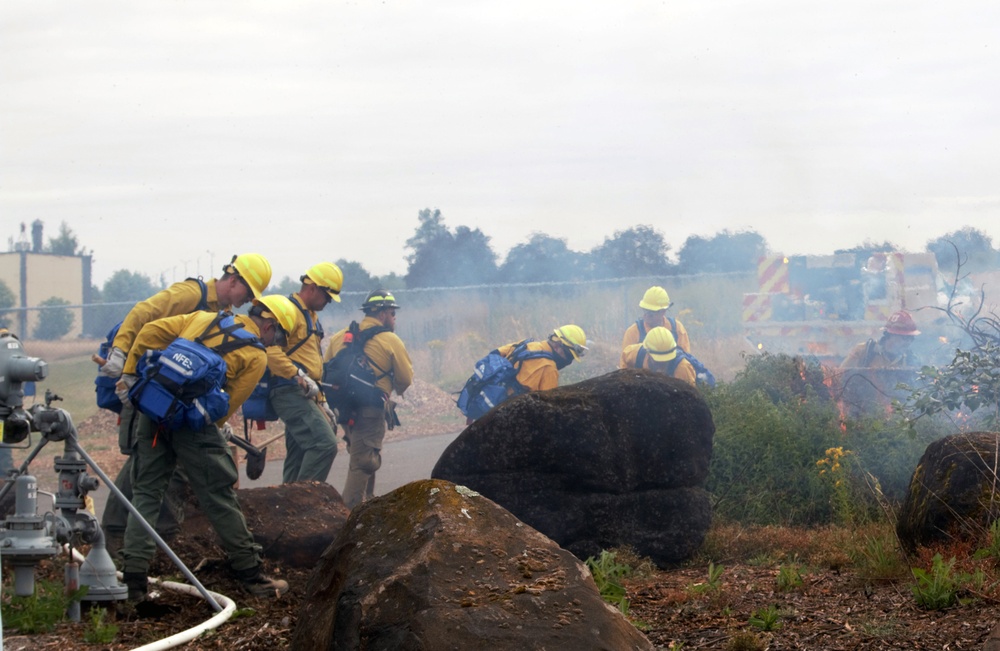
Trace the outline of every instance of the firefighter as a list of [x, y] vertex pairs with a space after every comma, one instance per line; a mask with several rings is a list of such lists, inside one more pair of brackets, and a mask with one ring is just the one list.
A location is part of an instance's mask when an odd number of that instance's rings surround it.
[[[361, 406], [354, 414], [340, 414], [341, 422], [346, 422], [344, 437], [350, 457], [348, 474], [342, 496], [347, 507], [352, 508], [374, 496], [375, 473], [381, 466], [381, 450], [387, 426], [394, 427], [398, 422], [395, 413], [395, 404], [389, 397], [393, 391], [401, 396], [413, 381], [413, 366], [403, 342], [395, 333], [396, 312], [400, 307], [388, 290], [380, 289], [369, 293], [360, 307], [365, 316], [359, 325], [361, 331], [383, 325], [390, 330], [374, 335], [365, 345], [364, 354], [372, 366], [377, 368], [380, 375], [376, 382], [384, 397], [384, 407]], [[343, 346], [346, 328], [332, 336], [324, 360], [332, 359]]]
[[[271, 266], [264, 256], [253, 252], [234, 256], [229, 264], [225, 265], [221, 278], [204, 281], [192, 278], [175, 283], [147, 299], [136, 304], [125, 317], [112, 344], [112, 349], [106, 360], [94, 355], [93, 359], [99, 366], [99, 374], [113, 378], [121, 376], [126, 359], [138, 334], [144, 325], [159, 318], [191, 313], [200, 310], [215, 312], [241, 306], [255, 297], [259, 299], [271, 280]], [[133, 450], [135, 438], [136, 411], [124, 402], [119, 421], [119, 444], [121, 453], [128, 456], [114, 483], [128, 499], [132, 497]], [[183, 515], [183, 496], [188, 488], [183, 469], [179, 469], [172, 480], [163, 509], [157, 522], [157, 530], [161, 536], [168, 537], [175, 535]], [[101, 525], [106, 535], [108, 551], [113, 557], [121, 547], [128, 518], [128, 511], [112, 493], [108, 498], [102, 517]]]
[[[584, 356], [587, 350], [585, 331], [577, 325], [568, 324], [555, 329], [544, 342], [528, 342], [527, 351], [551, 352], [553, 359], [542, 357], [523, 360], [514, 380], [527, 391], [542, 391], [558, 387], [559, 371]], [[497, 352], [507, 358], [519, 342], [498, 347]]]
[[301, 289], [288, 297], [298, 309], [294, 326], [290, 331], [286, 349], [276, 346], [268, 347], [269, 400], [285, 427], [286, 454], [283, 466], [282, 481], [286, 483], [297, 481], [310, 481], [326, 482], [337, 451], [337, 441], [333, 417], [317, 384], [322, 378], [322, 348], [323, 330], [316, 314], [333, 301], [340, 302], [339, 294], [343, 283], [343, 274], [338, 266], [329, 262], [321, 262], [311, 267], [300, 277]]
[[668, 293], [663, 287], [653, 286], [646, 291], [638, 306], [642, 309], [642, 317], [629, 326], [624, 334], [622, 342], [622, 349], [634, 344], [638, 344], [643, 341], [647, 333], [654, 328], [660, 326], [668, 328], [674, 336], [679, 347], [687, 353], [691, 352], [690, 343], [687, 331], [681, 322], [671, 317], [666, 317], [666, 311], [671, 305]]
[[[274, 597], [287, 591], [287, 582], [268, 578], [261, 573], [260, 548], [254, 542], [237, 499], [234, 486], [238, 479], [237, 467], [229, 451], [226, 422], [252, 392], [267, 367], [267, 354], [261, 347], [246, 345], [221, 354], [227, 368], [225, 390], [229, 397], [229, 409], [225, 417], [198, 430], [188, 427], [165, 432], [143, 413], [139, 413], [135, 430], [133, 492], [132, 503], [147, 522], [159, 512], [171, 477], [178, 464], [186, 468], [190, 484], [201, 508], [213, 526], [227, 555], [230, 566], [246, 591], [258, 597]], [[218, 316], [208, 312], [197, 312], [158, 319], [146, 324], [135, 337], [118, 384], [118, 393], [124, 403], [128, 401], [128, 389], [138, 379], [135, 374], [139, 359], [148, 350], [162, 350], [178, 337], [193, 340], [202, 335]], [[296, 307], [285, 296], [271, 295], [254, 300], [248, 316], [236, 315], [236, 322], [266, 346], [283, 342], [295, 324]], [[138, 601], [146, 597], [148, 565], [157, 546], [135, 517], [129, 514], [123, 550], [123, 577], [130, 601]], [[209, 347], [221, 339], [222, 331], [218, 330], [203, 337]]]
[[848, 416], [855, 418], [889, 409], [893, 399], [901, 397], [896, 387], [901, 383], [912, 383], [919, 365], [911, 349], [912, 344], [920, 333], [911, 315], [904, 309], [891, 315], [877, 341], [872, 339], [854, 346], [842, 362], [840, 376], [842, 401]]
[[920, 333], [911, 315], [905, 310], [900, 310], [890, 316], [878, 341], [872, 339], [854, 346], [841, 364], [841, 369], [858, 368], [888, 369], [905, 368], [916, 368], [918, 363], [911, 349], [912, 342]]
[[678, 357], [678, 348], [673, 335], [666, 327], [659, 326], [650, 330], [641, 344], [632, 344], [623, 350], [619, 364], [619, 369], [636, 368], [643, 368], [685, 381], [693, 387], [696, 383], [696, 371], [690, 362], [683, 357]]

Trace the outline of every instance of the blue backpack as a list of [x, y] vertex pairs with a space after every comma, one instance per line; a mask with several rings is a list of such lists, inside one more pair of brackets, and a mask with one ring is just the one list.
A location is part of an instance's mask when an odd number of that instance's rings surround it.
[[[129, 396], [136, 408], [164, 429], [172, 431], [184, 428], [200, 430], [224, 417], [229, 411], [229, 396], [224, 390], [227, 367], [222, 355], [247, 345], [265, 349], [257, 337], [249, 333], [227, 311], [221, 311], [201, 335], [192, 341], [178, 337], [162, 351], [148, 350], [136, 365], [140, 380], [130, 389]], [[217, 335], [222, 334], [222, 342], [210, 348], [201, 342]], [[210, 331], [217, 327], [216, 332], [209, 336]]]
[[[115, 413], [121, 413], [123, 405], [114, 391], [119, 378], [113, 378], [98, 374], [95, 380], [96, 401], [99, 408], [107, 409]], [[98, 354], [101, 358], [106, 359], [112, 350], [114, 340], [123, 322], [121, 320], [109, 331], [105, 341], [100, 344]], [[193, 280], [198, 283], [201, 291], [201, 298], [194, 311], [207, 311], [209, 308], [207, 300], [207, 286], [201, 278], [189, 278], [185, 280]]]
[[[674, 359], [668, 362], [666, 375], [672, 377], [681, 361], [685, 359], [691, 364], [695, 371], [696, 375], [696, 384], [706, 385], [710, 387], [716, 387], [716, 380], [712, 372], [708, 370], [702, 362], [692, 355], [684, 351], [678, 347], [676, 350], [677, 354]], [[635, 363], [635, 368], [642, 368], [647, 351], [644, 347], [640, 347], [637, 353]]]
[[[120, 414], [123, 406], [116, 393], [116, 385], [119, 378], [114, 378], [99, 374], [95, 379], [96, 402], [99, 408], [107, 409]], [[123, 322], [119, 322], [109, 332], [105, 342], [100, 343], [98, 355], [106, 360], [112, 349], [112, 344]]]
[[468, 379], [457, 400], [457, 406], [464, 415], [475, 420], [483, 416], [491, 409], [513, 395], [524, 393], [527, 389], [515, 380], [523, 361], [540, 358], [555, 359], [551, 352], [543, 351], [529, 351], [526, 344], [534, 340], [528, 339], [518, 342], [506, 358], [495, 349], [476, 362], [473, 375]]

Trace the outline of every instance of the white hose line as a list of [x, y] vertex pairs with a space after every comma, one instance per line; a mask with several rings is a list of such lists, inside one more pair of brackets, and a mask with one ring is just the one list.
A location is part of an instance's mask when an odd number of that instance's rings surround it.
[[[168, 637], [132, 650], [133, 651], [159, 651], [172, 648], [191, 641], [195, 639], [205, 632], [216, 628], [225, 622], [234, 614], [236, 607], [235, 602], [227, 596], [214, 592], [208, 592], [223, 606], [222, 610], [216, 613], [209, 619], [194, 627]], [[162, 580], [150, 577], [149, 582], [161, 586], [162, 588], [195, 596], [199, 598], [204, 598], [197, 588], [188, 584]], [[82, 564], [85, 558], [76, 548], [72, 548], [73, 558]], [[121, 572], [116, 572], [118, 578], [122, 579]]]
[[[205, 632], [216, 628], [228, 620], [234, 614], [236, 607], [235, 601], [224, 595], [209, 591], [213, 598], [224, 606], [223, 610], [217, 613], [210, 619], [196, 626], [171, 636], [143, 646], [133, 649], [133, 651], [160, 651], [184, 644], [195, 639]], [[149, 581], [164, 588], [202, 598], [200, 591], [195, 587], [187, 584], [150, 578]]]

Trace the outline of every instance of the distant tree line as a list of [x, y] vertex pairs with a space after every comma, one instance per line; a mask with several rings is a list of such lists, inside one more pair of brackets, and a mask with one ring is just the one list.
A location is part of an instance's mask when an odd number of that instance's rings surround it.
[[524, 283], [620, 277], [655, 276], [710, 272], [746, 271], [755, 268], [757, 259], [767, 251], [766, 241], [757, 233], [723, 231], [711, 237], [690, 236], [677, 253], [676, 263], [671, 258], [671, 245], [666, 242], [662, 233], [648, 225], [639, 225], [616, 232], [589, 251], [581, 252], [570, 250], [565, 239], [534, 232], [526, 242], [513, 247], [501, 264], [490, 244], [490, 238], [480, 230], [462, 226], [451, 229], [445, 224], [440, 209], [419, 211], [417, 232], [406, 241], [408, 270], [403, 278], [407, 288], [501, 283]]
[[[758, 258], [768, 252], [767, 241], [757, 231], [722, 231], [711, 236], [690, 235], [672, 257], [672, 248], [661, 232], [649, 225], [638, 225], [615, 232], [589, 251], [572, 251], [564, 239], [537, 232], [512, 248], [501, 262], [482, 229], [465, 226], [448, 227], [440, 210], [427, 208], [419, 211], [416, 231], [406, 242], [406, 274], [380, 276], [371, 275], [360, 262], [341, 258], [335, 261], [345, 274], [344, 292], [364, 292], [378, 286], [392, 290], [502, 283], [537, 283], [608, 278], [750, 271], [755, 268]], [[155, 282], [143, 273], [121, 269], [111, 274], [102, 287], [92, 286], [93, 305], [84, 312], [84, 336], [102, 336], [129, 308], [110, 304], [139, 302], [164, 287], [164, 281]], [[966, 227], [928, 241], [926, 250], [935, 254], [940, 270], [946, 274], [954, 270], [960, 258], [967, 273], [1000, 267], [1000, 252], [993, 247], [992, 239], [977, 228]], [[67, 255], [83, 254], [76, 236], [64, 222], [56, 238], [51, 238], [45, 251]], [[42, 325], [38, 334], [50, 339], [65, 335], [71, 324], [59, 310], [46, 310], [42, 316], [53, 323]], [[834, 253], [901, 250], [895, 243], [868, 241]], [[0, 279], [0, 326], [10, 319], [4, 308], [14, 307], [14, 292]], [[300, 278], [273, 279], [268, 293], [289, 294], [299, 289]], [[51, 297], [46, 304], [54, 307]]]

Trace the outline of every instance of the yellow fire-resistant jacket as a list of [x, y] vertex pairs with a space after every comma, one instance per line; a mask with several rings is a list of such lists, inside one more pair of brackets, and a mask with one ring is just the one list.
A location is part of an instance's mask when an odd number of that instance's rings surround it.
[[[695, 386], [696, 380], [696, 372], [693, 366], [686, 359], [682, 359], [675, 368], [672, 377], [686, 382], [692, 386]], [[636, 362], [638, 357], [639, 350], [643, 348], [641, 344], [631, 344], [622, 352], [618, 369], [637, 368]], [[642, 368], [659, 372], [658, 369], [650, 368], [650, 363], [654, 361], [647, 351], [643, 361]]]
[[[540, 391], [552, 389], [558, 387], [559, 371], [555, 361], [544, 358], [523, 360], [515, 380], [529, 391]], [[553, 353], [552, 347], [547, 340], [539, 342], [528, 342], [527, 351], [543, 351]], [[515, 342], [500, 347], [496, 350], [506, 358], [520, 342]]]
[[853, 347], [840, 365], [841, 369], [858, 368], [887, 369], [912, 368], [918, 368], [919, 364], [911, 351], [907, 350], [900, 355], [894, 358], [890, 356], [880, 343], [874, 340], [857, 344]]
[[[314, 381], [321, 381], [323, 359], [321, 347], [321, 331], [309, 334], [306, 318], [301, 309], [298, 309], [293, 331], [288, 333], [287, 347], [272, 346], [267, 349], [268, 369], [272, 375], [287, 379], [293, 379], [298, 373], [298, 368], [295, 363], [300, 364]], [[300, 308], [303, 304], [302, 300], [297, 292], [288, 297]], [[313, 323], [318, 325], [318, 316], [313, 310], [307, 310], [309, 316]], [[284, 352], [297, 346], [299, 347], [289, 355]], [[299, 345], [307, 337], [312, 340]]]
[[[670, 329], [675, 338], [677, 345], [687, 353], [691, 353], [689, 337], [686, 329], [680, 321], [675, 319], [676, 327], [676, 332], [672, 329], [668, 318], [664, 314], [662, 324], [657, 324]], [[625, 332], [622, 341], [622, 349], [634, 344], [641, 343], [638, 326], [634, 321]]]
[[[178, 337], [193, 341], [205, 331], [216, 317], [216, 313], [202, 311], [167, 317], [149, 322], [143, 326], [129, 351], [124, 368], [124, 374], [135, 374], [139, 358], [148, 350], [163, 350]], [[264, 350], [253, 346], [244, 346], [221, 355], [227, 366], [225, 391], [229, 396], [229, 410], [225, 417], [216, 423], [221, 427], [249, 396], [263, 375], [267, 365], [267, 355]], [[260, 332], [255, 322], [249, 316], [235, 315], [236, 322], [243, 326], [248, 333], [260, 337]], [[203, 339], [203, 343], [209, 347], [221, 343], [222, 332], [216, 328]]]
[[[375, 369], [376, 376], [387, 373], [375, 383], [387, 395], [393, 390], [401, 396], [411, 384], [413, 379], [413, 370], [412, 363], [401, 339], [393, 332], [384, 332], [372, 337], [366, 345], [364, 351], [369, 360], [379, 368]], [[344, 347], [343, 339], [348, 329], [345, 328], [332, 336], [324, 357], [324, 361], [331, 359]], [[381, 326], [381, 322], [374, 317], [366, 316], [359, 325], [361, 331], [373, 327]]]
[[[129, 352], [138, 333], [144, 325], [154, 320], [165, 317], [193, 313], [201, 300], [201, 290], [197, 280], [189, 279], [175, 283], [147, 299], [136, 304], [125, 317], [112, 345], [125, 352]], [[216, 288], [216, 279], [205, 280], [207, 304], [210, 310], [216, 312], [220, 309]]]

